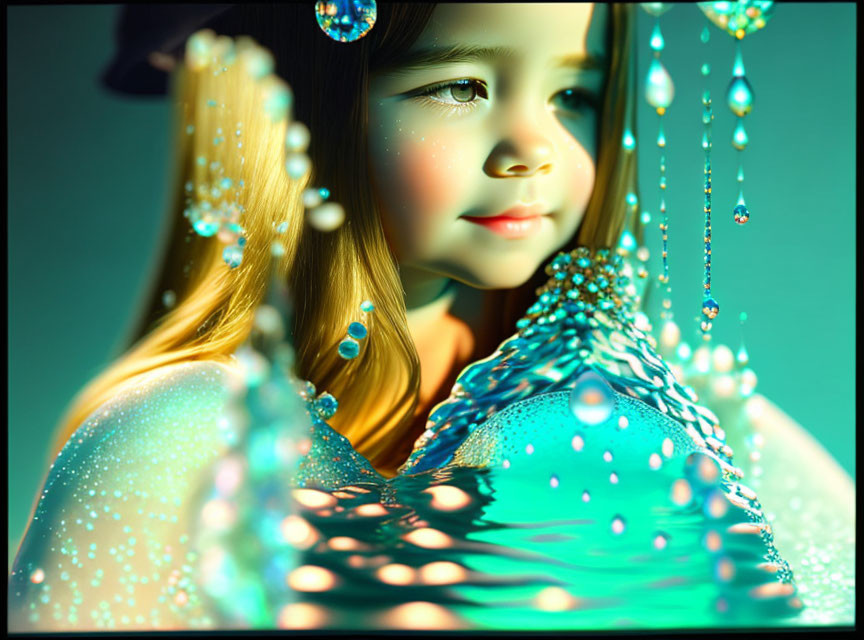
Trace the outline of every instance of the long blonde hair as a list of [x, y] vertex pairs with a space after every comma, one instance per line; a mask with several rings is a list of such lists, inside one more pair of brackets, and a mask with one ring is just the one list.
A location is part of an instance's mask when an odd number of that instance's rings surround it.
[[[369, 74], [397, 61], [425, 28], [435, 4], [379, 4], [378, 21], [368, 36], [348, 46], [323, 37], [308, 7], [293, 4], [240, 6], [214, 29], [223, 34], [251, 34], [274, 54], [277, 74], [288, 82], [294, 93], [293, 117], [310, 127], [313, 173], [300, 180], [289, 180], [283, 164], [285, 124], [262, 116], [261, 106], [278, 82], [274, 76], [250, 88], [239, 68], [221, 74], [201, 73], [181, 64], [172, 76], [176, 146], [171, 235], [146, 313], [136, 327], [130, 348], [77, 395], [61, 422], [51, 453], [53, 458], [81, 423], [133, 376], [176, 362], [211, 360], [226, 362], [251, 331], [254, 312], [267, 292], [273, 240], [281, 241], [285, 250], [275, 270], [292, 292], [293, 326], [289, 329], [296, 352], [296, 374], [337, 397], [340, 407], [330, 424], [381, 472], [390, 475], [409, 453], [418, 434], [412, 426], [420, 382], [419, 360], [408, 327], [398, 268], [384, 236], [369, 179], [366, 157], [366, 106]], [[633, 112], [633, 8], [627, 5], [611, 5], [607, 41], [610, 60], [607, 86], [599, 117], [596, 186], [576, 237], [565, 248], [613, 246], [635, 211], [625, 203], [625, 193], [636, 190], [635, 154], [621, 150], [625, 127], [636, 133]], [[243, 185], [237, 200], [245, 209], [242, 220], [247, 239], [241, 266], [230, 270], [222, 260], [223, 243], [196, 235], [184, 215], [187, 182], [197, 190], [207, 183], [209, 162], [218, 161], [228, 177]], [[510, 291], [490, 291], [485, 294], [486, 321], [475, 352], [483, 357], [514, 331], [514, 326], [545, 277], [541, 268], [525, 285]], [[346, 221], [338, 230], [324, 234], [305, 225], [300, 193], [308, 185], [327, 186], [346, 212]], [[368, 318], [369, 335], [359, 356], [351, 361], [339, 358], [336, 347], [364, 299], [372, 300], [377, 308]], [[173, 290], [177, 303], [167, 313], [161, 294]], [[229, 46], [225, 35], [217, 37], [217, 46]], [[284, 234], [274, 229], [281, 221], [288, 224]], [[239, 38], [239, 49], [250, 44]], [[241, 136], [232, 129], [239, 122]]]

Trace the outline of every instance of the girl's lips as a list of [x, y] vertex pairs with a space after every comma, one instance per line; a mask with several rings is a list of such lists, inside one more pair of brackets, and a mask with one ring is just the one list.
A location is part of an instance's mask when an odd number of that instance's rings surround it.
[[508, 239], [515, 239], [527, 237], [533, 235], [538, 232], [541, 227], [543, 215], [533, 215], [526, 217], [498, 216], [490, 217], [462, 217], [466, 220], [484, 227]]

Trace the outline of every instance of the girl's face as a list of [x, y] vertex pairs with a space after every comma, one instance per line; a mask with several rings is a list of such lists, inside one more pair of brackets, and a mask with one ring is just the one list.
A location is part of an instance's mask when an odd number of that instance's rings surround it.
[[385, 232], [402, 270], [453, 278], [478, 288], [513, 288], [525, 282], [543, 261], [572, 237], [584, 214], [595, 183], [595, 126], [604, 83], [604, 47], [607, 6], [588, 4], [438, 4], [426, 29], [397, 67], [372, 76], [369, 95], [369, 163]]

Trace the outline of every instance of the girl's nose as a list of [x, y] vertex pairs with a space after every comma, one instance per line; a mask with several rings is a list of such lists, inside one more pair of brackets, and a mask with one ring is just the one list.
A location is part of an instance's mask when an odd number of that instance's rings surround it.
[[543, 136], [536, 133], [528, 133], [517, 136], [513, 136], [498, 143], [488, 157], [484, 167], [484, 172], [493, 177], [532, 176], [536, 174], [543, 174], [551, 172], [553, 168], [553, 149], [551, 143]]

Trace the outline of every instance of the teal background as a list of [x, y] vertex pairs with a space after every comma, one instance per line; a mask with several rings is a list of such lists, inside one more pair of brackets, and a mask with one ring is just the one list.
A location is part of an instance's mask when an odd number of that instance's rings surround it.
[[[676, 95], [666, 117], [670, 276], [673, 310], [684, 339], [695, 345], [702, 287], [702, 203], [701, 94], [706, 82], [698, 70], [706, 60], [713, 70], [706, 84], [714, 98], [712, 289], [722, 308], [714, 329], [715, 340], [737, 348], [740, 339], [739, 312], [748, 312], [744, 335], [760, 391], [816, 436], [843, 467], [855, 478], [855, 275], [856, 5], [852, 3], [779, 4], [767, 28], [744, 39], [744, 64], [755, 95], [754, 111], [744, 120], [751, 141], [744, 154], [745, 194], [752, 216], [747, 226], [735, 225], [731, 212], [737, 198], [737, 153], [729, 143], [735, 119], [723, 100], [734, 60], [735, 40], [712, 25], [710, 42], [704, 46], [698, 37], [707, 20], [695, 5], [676, 5], [660, 19], [666, 46], [661, 58], [675, 81]], [[9, 485], [8, 557], [10, 564], [50, 464], [47, 449], [59, 419], [76, 392], [122, 350], [142, 300], [164, 232], [170, 152], [168, 100], [112, 95], [98, 85], [98, 74], [112, 55], [115, 5], [14, 7], [7, 9], [8, 136], [9, 420], [8, 439]], [[654, 275], [660, 264], [657, 116], [639, 94], [637, 145], [640, 163], [641, 208], [653, 214], [645, 233]], [[651, 57], [648, 42], [654, 18], [638, 11], [639, 77], [644, 78]]]

